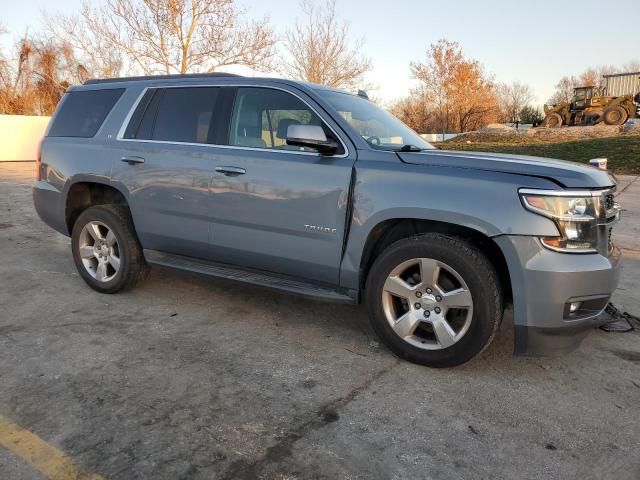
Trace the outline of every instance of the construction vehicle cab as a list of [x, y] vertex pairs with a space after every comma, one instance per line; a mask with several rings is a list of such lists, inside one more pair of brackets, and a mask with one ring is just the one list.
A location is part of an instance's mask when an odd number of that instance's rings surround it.
[[594, 86], [584, 86], [580, 87], [574, 88], [574, 93], [572, 101], [572, 105], [574, 109], [579, 110], [583, 109], [590, 105], [592, 98], [600, 96], [600, 89]]

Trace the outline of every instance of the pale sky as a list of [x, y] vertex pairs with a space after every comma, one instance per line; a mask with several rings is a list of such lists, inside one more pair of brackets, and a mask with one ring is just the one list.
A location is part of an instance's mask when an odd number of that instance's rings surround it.
[[[371, 58], [374, 68], [366, 80], [377, 88], [373, 93], [384, 102], [405, 96], [412, 84], [408, 67], [411, 61], [422, 61], [429, 44], [443, 38], [460, 42], [466, 56], [480, 61], [498, 82], [522, 81], [532, 86], [539, 106], [550, 97], [559, 78], [565, 75], [577, 75], [589, 67], [604, 64], [618, 66], [633, 60], [640, 60], [640, 0], [450, 0], [446, 1], [416, 0], [396, 0], [392, 2], [366, 0], [338, 0], [338, 14], [350, 23], [353, 38], [364, 38], [363, 53]], [[70, 13], [78, 9], [82, 0], [0, 0], [0, 22], [11, 32], [1, 41], [4, 46], [28, 29], [36, 32], [41, 26], [41, 9]], [[301, 13], [297, 0], [238, 0], [238, 4], [246, 9], [250, 19], [268, 15], [274, 28], [281, 36]]]

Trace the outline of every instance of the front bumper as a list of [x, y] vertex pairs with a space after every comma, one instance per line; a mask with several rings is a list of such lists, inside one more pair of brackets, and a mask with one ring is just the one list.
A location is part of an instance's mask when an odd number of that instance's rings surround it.
[[[554, 252], [543, 247], [536, 237], [506, 235], [494, 238], [506, 257], [512, 284], [514, 311], [515, 340], [514, 353], [518, 355], [545, 355], [562, 354], [577, 348], [590, 329], [603, 323], [599, 316], [618, 285], [621, 266], [621, 253], [615, 246], [608, 256], [597, 254], [570, 254]], [[580, 310], [578, 316], [568, 315], [567, 303], [578, 300], [587, 307]]]

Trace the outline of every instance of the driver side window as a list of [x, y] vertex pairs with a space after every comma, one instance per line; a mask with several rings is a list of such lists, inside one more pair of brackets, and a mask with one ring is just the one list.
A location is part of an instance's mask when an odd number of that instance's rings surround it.
[[290, 125], [321, 125], [328, 137], [335, 137], [331, 131], [311, 108], [298, 98], [284, 91], [269, 88], [245, 87], [238, 89], [235, 100], [231, 122], [229, 138], [229, 145], [244, 147], [309, 152], [316, 151], [308, 148], [287, 145], [286, 140], [287, 130]]

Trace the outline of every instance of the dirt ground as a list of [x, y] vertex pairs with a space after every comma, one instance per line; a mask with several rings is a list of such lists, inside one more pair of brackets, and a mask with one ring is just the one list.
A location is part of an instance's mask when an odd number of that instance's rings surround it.
[[640, 126], [612, 126], [606, 125], [547, 128], [542, 127], [534, 128], [519, 129], [501, 124], [492, 124], [480, 130], [463, 133], [445, 142], [444, 145], [452, 145], [469, 142], [476, 143], [506, 142], [515, 144], [522, 143], [530, 144], [551, 142], [553, 143], [576, 140], [583, 140], [599, 138], [626, 137], [640, 134]]
[[[463, 479], [640, 479], [640, 332], [616, 334], [594, 330], [577, 351], [561, 358], [524, 358], [512, 356], [513, 335], [509, 313], [493, 345], [480, 357], [458, 369], [434, 370], [400, 361], [376, 341], [362, 308], [314, 302], [248, 286], [156, 268], [145, 282], [132, 291], [111, 297], [89, 290], [74, 269], [68, 239], [44, 226], [32, 208], [30, 186], [35, 164], [0, 162], [0, 479], [22, 480], [48, 478], [33, 467], [38, 462], [36, 437], [72, 460], [81, 474], [58, 478], [151, 479]], [[615, 236], [626, 256], [622, 282], [613, 300], [620, 308], [640, 314], [640, 178], [623, 176], [619, 201], [627, 210]], [[15, 438], [2, 433], [3, 419], [24, 429], [33, 444], [20, 455], [3, 445]]]

